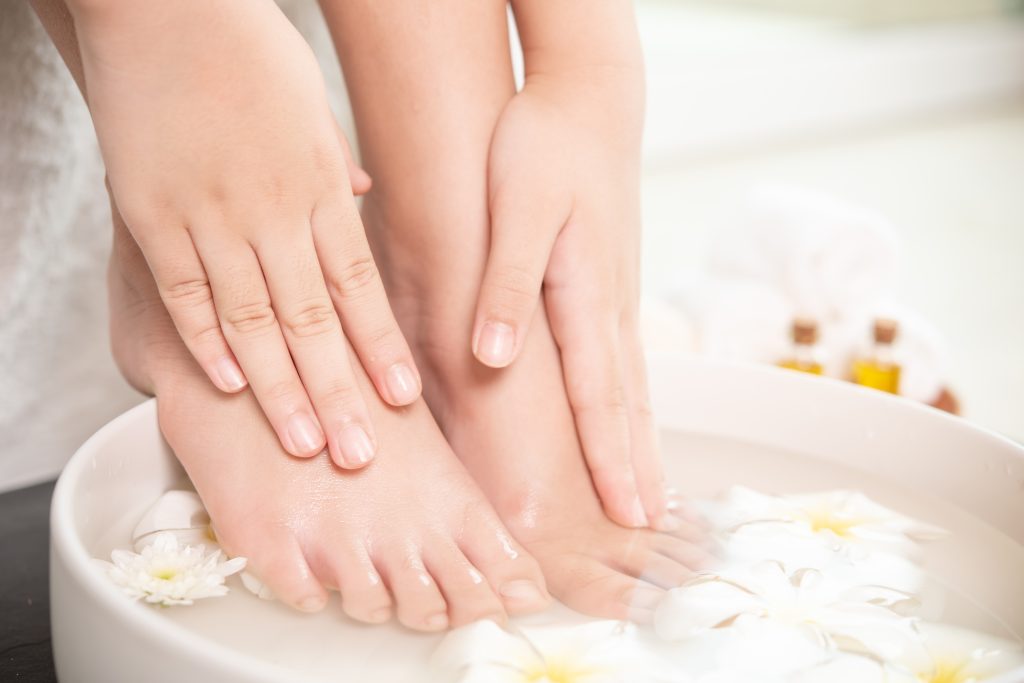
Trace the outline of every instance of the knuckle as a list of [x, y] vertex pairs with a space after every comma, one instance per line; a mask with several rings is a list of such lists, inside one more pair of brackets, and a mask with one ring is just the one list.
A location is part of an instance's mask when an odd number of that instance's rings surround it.
[[540, 283], [530, 270], [524, 267], [515, 265], [505, 265], [495, 271], [492, 276], [491, 283], [496, 304], [501, 307], [514, 308], [521, 308], [533, 302], [539, 294]]
[[263, 331], [275, 325], [277, 321], [275, 313], [269, 301], [258, 301], [238, 305], [226, 311], [224, 315], [224, 323], [230, 329], [240, 334], [247, 335]]
[[195, 278], [197, 279], [180, 280], [165, 288], [164, 295], [169, 305], [191, 307], [212, 303], [212, 295], [208, 280], [204, 278]]
[[223, 346], [223, 337], [221, 329], [218, 324], [206, 325], [193, 332], [190, 333], [188, 337], [189, 345], [198, 348], [205, 348], [210, 349]]
[[288, 379], [273, 381], [265, 390], [261, 391], [262, 397], [268, 401], [275, 404], [286, 404], [291, 405], [297, 402], [302, 393], [301, 386], [296, 382]]
[[341, 299], [346, 300], [356, 298], [369, 291], [379, 279], [379, 274], [375, 263], [371, 255], [366, 254], [353, 257], [347, 261], [336, 275], [330, 278], [330, 289]]
[[361, 394], [357, 386], [352, 382], [341, 378], [330, 381], [317, 395], [316, 402], [321, 405], [326, 405], [347, 412], [353, 412], [361, 400]]
[[312, 301], [283, 317], [282, 323], [288, 332], [298, 338], [314, 337], [329, 333], [336, 329], [336, 313], [330, 301]]

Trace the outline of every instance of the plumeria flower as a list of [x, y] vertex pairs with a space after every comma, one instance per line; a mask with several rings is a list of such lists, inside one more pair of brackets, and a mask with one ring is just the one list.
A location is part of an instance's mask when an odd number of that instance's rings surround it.
[[667, 671], [666, 665], [639, 643], [634, 625], [618, 621], [591, 621], [573, 625], [523, 627], [516, 633], [505, 630], [492, 621], [477, 622], [452, 631], [444, 639], [433, 656], [433, 667], [442, 680], [460, 683], [687, 683], [688, 679]]
[[195, 600], [226, 595], [225, 578], [242, 570], [246, 563], [245, 557], [223, 560], [220, 550], [208, 552], [204, 546], [182, 545], [173, 533], [163, 532], [155, 535], [140, 553], [115, 549], [111, 554], [112, 563], [100, 561], [108, 577], [130, 598], [164, 606], [191, 605]]
[[914, 620], [902, 616], [892, 609], [900, 603], [914, 598], [903, 592], [879, 586], [848, 587], [843, 582], [831, 582], [817, 570], [803, 569], [788, 574], [778, 562], [764, 562], [747, 569], [732, 570], [729, 576], [704, 574], [671, 591], [655, 612], [655, 627], [659, 636], [668, 640], [686, 639], [711, 630], [727, 628], [750, 631], [763, 621], [787, 627], [823, 652], [836, 651], [864, 654], [884, 661], [920, 647]]
[[947, 535], [944, 530], [904, 516], [876, 503], [860, 492], [839, 490], [822, 493], [782, 496], [770, 496], [742, 487], [733, 487], [717, 516], [719, 523], [726, 527], [728, 533], [741, 534], [760, 529], [777, 532], [784, 530], [793, 535], [815, 538], [835, 550], [845, 550], [854, 555], [866, 549], [878, 549], [905, 554], [913, 553], [918, 542], [938, 539]]
[[920, 627], [924, 640], [924, 657], [901, 657], [892, 661], [891, 666], [895, 672], [890, 679], [894, 683], [1014, 683], [1024, 680], [1024, 650], [1020, 644], [987, 634], [942, 624], [922, 623]]

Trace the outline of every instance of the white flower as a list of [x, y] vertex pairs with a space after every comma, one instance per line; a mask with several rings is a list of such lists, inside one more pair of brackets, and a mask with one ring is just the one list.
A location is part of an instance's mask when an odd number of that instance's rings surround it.
[[877, 549], [904, 554], [913, 552], [917, 542], [945, 537], [946, 531], [897, 513], [876, 503], [861, 493], [854, 491], [833, 491], [821, 493], [785, 496], [770, 496], [741, 487], [734, 487], [717, 513], [718, 521], [733, 534], [743, 534], [762, 529], [767, 533], [787, 532], [799, 536], [815, 538], [834, 550], [845, 550], [855, 556], [867, 549]]
[[164, 532], [155, 535], [150, 543], [139, 553], [123, 550], [114, 550], [111, 555], [112, 563], [99, 561], [105, 569], [108, 576], [128, 597], [166, 606], [177, 605], [191, 605], [197, 599], [224, 596], [228, 591], [224, 578], [243, 569], [246, 563], [245, 557], [222, 561], [222, 554], [218, 549], [208, 553], [204, 546], [181, 545], [174, 533]]
[[1024, 679], [1024, 651], [1020, 644], [986, 634], [943, 624], [921, 623], [920, 629], [924, 638], [925, 651], [923, 656], [895, 658], [891, 663], [893, 674], [890, 680], [894, 683], [1013, 683]]
[[[900, 602], [911, 598], [904, 593], [879, 586], [848, 587], [841, 582], [831, 582], [818, 571], [805, 569], [788, 574], [778, 562], [764, 562], [747, 569], [735, 569], [728, 575], [700, 575], [683, 586], [671, 591], [655, 612], [655, 627], [658, 635], [667, 640], [685, 639], [711, 630], [728, 628], [751, 631], [761, 620], [784, 626], [797, 633], [824, 654], [833, 651], [864, 653], [883, 659], [900, 656], [919, 646], [914, 620], [902, 617], [891, 609]], [[790, 657], [789, 653], [779, 652], [779, 656]]]
[[433, 656], [432, 665], [444, 680], [475, 683], [686, 683], [678, 674], [668, 675], [663, 662], [641, 647], [636, 637], [635, 626], [620, 621], [591, 621], [577, 625], [523, 627], [516, 633], [509, 632], [490, 621], [481, 621], [454, 630], [446, 636]]

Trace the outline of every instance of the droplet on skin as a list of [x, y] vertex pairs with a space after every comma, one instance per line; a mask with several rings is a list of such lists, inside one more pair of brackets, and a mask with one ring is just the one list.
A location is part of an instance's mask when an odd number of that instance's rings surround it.
[[469, 570], [469, 575], [474, 584], [480, 584], [485, 580], [481, 573], [474, 568], [470, 567]]
[[499, 534], [498, 539], [506, 555], [511, 559], [517, 559], [519, 556], [518, 552], [513, 548], [511, 541], [508, 537], [503, 534]]

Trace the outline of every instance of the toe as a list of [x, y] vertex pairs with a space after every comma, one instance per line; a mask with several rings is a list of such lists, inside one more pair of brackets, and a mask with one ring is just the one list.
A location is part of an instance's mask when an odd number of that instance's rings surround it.
[[438, 541], [425, 546], [430, 549], [424, 551], [424, 559], [428, 569], [437, 582], [448, 607], [449, 626], [455, 627], [483, 619], [491, 619], [503, 624], [506, 620], [507, 616], [502, 603], [480, 570], [473, 566], [458, 548], [452, 544]]
[[655, 534], [650, 543], [650, 547], [660, 554], [688, 567], [692, 571], [704, 570], [714, 564], [714, 558], [705, 547], [671, 535], [661, 534]]
[[631, 576], [642, 579], [661, 588], [670, 589], [681, 585], [692, 576], [693, 572], [688, 567], [673, 559], [654, 550], [646, 550], [636, 552], [624, 557], [618, 567], [621, 571]]
[[347, 615], [356, 620], [373, 624], [383, 623], [389, 620], [392, 614], [392, 600], [380, 575], [376, 570], [365, 548], [355, 547], [336, 554], [332, 562], [333, 573], [342, 599], [342, 608]]
[[377, 563], [391, 592], [399, 621], [408, 628], [421, 631], [441, 631], [449, 625], [447, 604], [435, 580], [428, 571], [418, 552], [395, 556]]
[[653, 616], [654, 609], [665, 595], [663, 590], [647, 582], [625, 574], [589, 556], [578, 554], [565, 554], [545, 564], [549, 585], [554, 595], [571, 608], [593, 616], [617, 619], [629, 619], [640, 622], [649, 622]]
[[509, 614], [522, 614], [543, 610], [550, 604], [551, 600], [541, 568], [536, 561], [504, 528], [499, 522], [477, 519], [461, 540], [461, 550], [470, 563], [481, 571], [491, 587], [498, 595]]
[[269, 588], [277, 599], [301, 611], [312, 612], [321, 610], [327, 603], [327, 593], [311, 569], [297, 540], [289, 532], [282, 531], [275, 533], [265, 533], [258, 539], [258, 543], [242, 544], [247, 558], [247, 571], [256, 577]]

